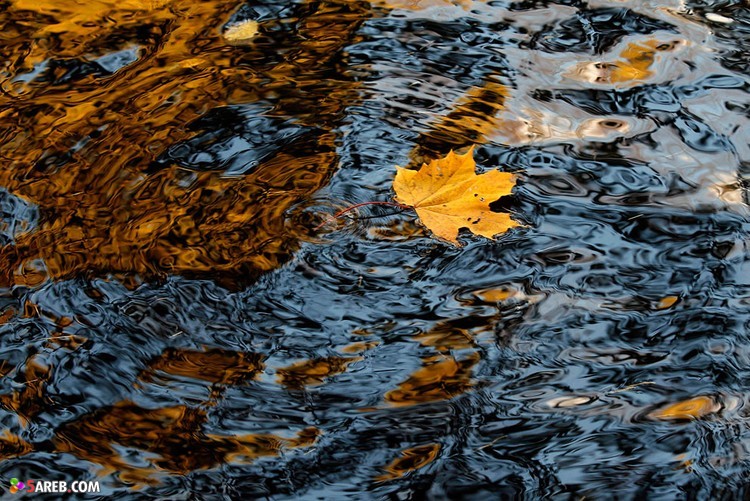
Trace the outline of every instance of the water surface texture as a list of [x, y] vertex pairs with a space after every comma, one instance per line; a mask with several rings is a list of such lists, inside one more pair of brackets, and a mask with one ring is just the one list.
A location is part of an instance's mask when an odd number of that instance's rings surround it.
[[[750, 206], [750, 9], [745, 2], [394, 0], [390, 1], [220, 0], [0, 0], [0, 457], [0, 480], [6, 490], [10, 479], [99, 480], [103, 496], [125, 499], [367, 499], [549, 499], [737, 499], [750, 494]], [[412, 211], [372, 205], [332, 222], [329, 215], [355, 203], [392, 200], [395, 166], [413, 166], [474, 145], [479, 172], [497, 168], [517, 175], [515, 192], [493, 203], [493, 210], [510, 213], [521, 225], [492, 240], [462, 234], [463, 248], [438, 241], [419, 225]]]

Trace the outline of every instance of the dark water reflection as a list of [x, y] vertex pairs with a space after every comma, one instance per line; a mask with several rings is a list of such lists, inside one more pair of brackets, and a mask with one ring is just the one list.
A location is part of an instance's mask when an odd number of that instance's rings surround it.
[[[750, 476], [747, 382], [750, 357], [750, 262], [747, 179], [750, 168], [750, 11], [740, 2], [404, 2], [273, 2], [130, 0], [91, 3], [0, 0], [0, 135], [0, 278], [1, 470], [3, 479], [100, 480], [104, 494], [128, 498], [468, 498], [742, 498]], [[526, 225], [490, 242], [466, 235], [464, 248], [451, 247], [428, 236], [410, 213], [378, 208], [314, 232], [326, 213], [357, 202], [390, 199], [395, 165], [415, 164], [473, 144], [480, 169], [503, 168], [520, 177], [513, 195], [494, 204]], [[258, 21], [258, 35], [239, 40], [225, 36], [229, 25]]]

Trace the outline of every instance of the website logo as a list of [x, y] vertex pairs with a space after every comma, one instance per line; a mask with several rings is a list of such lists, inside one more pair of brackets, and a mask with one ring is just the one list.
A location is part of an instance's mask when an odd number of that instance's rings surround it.
[[69, 482], [64, 480], [56, 481], [29, 479], [22, 481], [13, 477], [10, 481], [10, 486], [9, 493], [14, 494], [20, 492], [27, 494], [38, 493], [100, 493], [100, 488], [99, 481], [77, 481]]
[[10, 483], [10, 493], [13, 494], [23, 490], [26, 487], [24, 483], [20, 481], [16, 478], [11, 478]]

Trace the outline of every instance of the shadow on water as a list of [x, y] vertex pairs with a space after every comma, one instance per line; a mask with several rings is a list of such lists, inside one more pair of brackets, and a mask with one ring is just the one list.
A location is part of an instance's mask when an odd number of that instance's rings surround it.
[[[500, 498], [579, 497], [738, 498], [746, 493], [750, 432], [746, 426], [750, 277], [747, 176], [750, 164], [749, 10], [739, 2], [487, 2], [479, 0], [347, 1], [124, 0], [87, 2], [0, 0], [0, 288], [0, 421], [0, 470], [5, 479], [100, 480], [103, 495], [157, 497], [363, 497]], [[473, 145], [480, 170], [499, 168], [519, 175], [515, 192], [491, 205], [525, 224], [491, 241], [462, 233], [463, 248], [433, 239], [409, 214], [379, 207], [315, 231], [330, 213], [353, 203], [391, 199], [394, 165], [413, 165]]]

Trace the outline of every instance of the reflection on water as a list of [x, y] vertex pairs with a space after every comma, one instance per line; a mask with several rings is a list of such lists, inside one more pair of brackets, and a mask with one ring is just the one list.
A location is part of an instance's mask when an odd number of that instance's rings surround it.
[[[742, 2], [502, 1], [123, 0], [115, 1], [0, 0], [0, 375], [0, 468], [3, 478], [99, 479], [106, 495], [209, 498], [374, 497], [601, 497], [743, 497], [750, 464], [750, 433], [746, 425], [750, 319], [750, 233], [747, 186], [750, 169], [750, 11]], [[480, 171], [499, 167], [520, 178], [514, 193], [491, 204], [526, 224], [491, 242], [462, 234], [466, 247], [453, 248], [431, 238], [409, 212], [378, 206], [316, 231], [329, 214], [357, 202], [390, 200], [395, 165], [413, 165], [475, 144]]]
[[[0, 185], [43, 211], [35, 231], [22, 233], [3, 252], [3, 273], [6, 284], [27, 283], [30, 272], [58, 280], [84, 276], [116, 276], [128, 280], [161, 278], [174, 273], [195, 276], [226, 275], [225, 282], [250, 281], [289, 258], [304, 230], [284, 224], [284, 213], [324, 184], [336, 163], [331, 129], [356, 84], [345, 75], [316, 84], [319, 73], [333, 70], [336, 47], [345, 44], [362, 19], [363, 9], [339, 5], [309, 6], [289, 42], [294, 53], [282, 59], [264, 57], [273, 41], [238, 48], [221, 36], [223, 27], [243, 11], [236, 2], [214, 1], [193, 3], [159, 2], [37, 2], [11, 1], [0, 20], [7, 27], [3, 58], [12, 62], [5, 70], [3, 111], [4, 139], [0, 153], [7, 167], [0, 172]], [[247, 165], [236, 178], [201, 167], [207, 162], [213, 170], [221, 166], [213, 154], [192, 151], [191, 146], [222, 148]], [[279, 128], [273, 117], [285, 117], [300, 129], [292, 134]], [[266, 104], [253, 111], [254, 123], [244, 125], [248, 114], [240, 105]], [[293, 79], [301, 74], [308, 83], [300, 87]], [[272, 34], [281, 28], [277, 19], [269, 29]], [[18, 79], [36, 69], [36, 77]], [[316, 106], [325, 97], [327, 106]], [[263, 154], [254, 151], [258, 142]]]
[[386, 401], [396, 405], [411, 405], [426, 402], [449, 399], [466, 391], [472, 384], [470, 380], [472, 367], [479, 361], [479, 356], [475, 354], [468, 358], [460, 361], [452, 357], [437, 356], [423, 359], [423, 366], [412, 374], [407, 380], [399, 384], [397, 389], [389, 391], [385, 396]]
[[429, 444], [431, 445], [420, 446], [408, 449], [403, 451], [400, 457], [392, 461], [389, 465], [385, 467], [386, 473], [375, 479], [378, 481], [387, 481], [401, 477], [407, 473], [423, 467], [436, 459], [440, 449], [440, 444]]
[[[103, 475], [117, 472], [119, 478], [126, 483], [152, 483], [151, 472], [157, 470], [167, 473], [187, 474], [196, 470], [214, 468], [221, 464], [236, 461], [248, 461], [259, 457], [279, 454], [284, 447], [309, 446], [315, 441], [317, 431], [313, 428], [303, 430], [297, 439], [285, 439], [271, 434], [256, 434], [227, 436], [205, 433], [202, 426], [207, 418], [206, 413], [199, 408], [176, 406], [157, 409], [146, 409], [125, 400], [109, 408], [100, 409], [73, 422], [62, 425], [57, 431], [53, 441], [55, 451], [73, 454], [80, 458], [89, 459], [105, 468], [98, 474]], [[123, 458], [118, 448], [128, 452], [127, 459]], [[148, 454], [153, 454], [156, 458], [149, 458]]]
[[322, 384], [329, 377], [345, 372], [349, 364], [361, 360], [361, 358], [327, 357], [325, 358], [317, 359], [295, 363], [288, 367], [277, 370], [279, 384], [291, 389], [298, 389], [306, 386]]
[[152, 381], [160, 373], [164, 373], [165, 376], [193, 378], [217, 384], [241, 384], [253, 380], [263, 369], [262, 357], [256, 354], [238, 353], [214, 348], [206, 351], [180, 350], [169, 347], [162, 355], [153, 360], [145, 373], [141, 375], [141, 380]]

